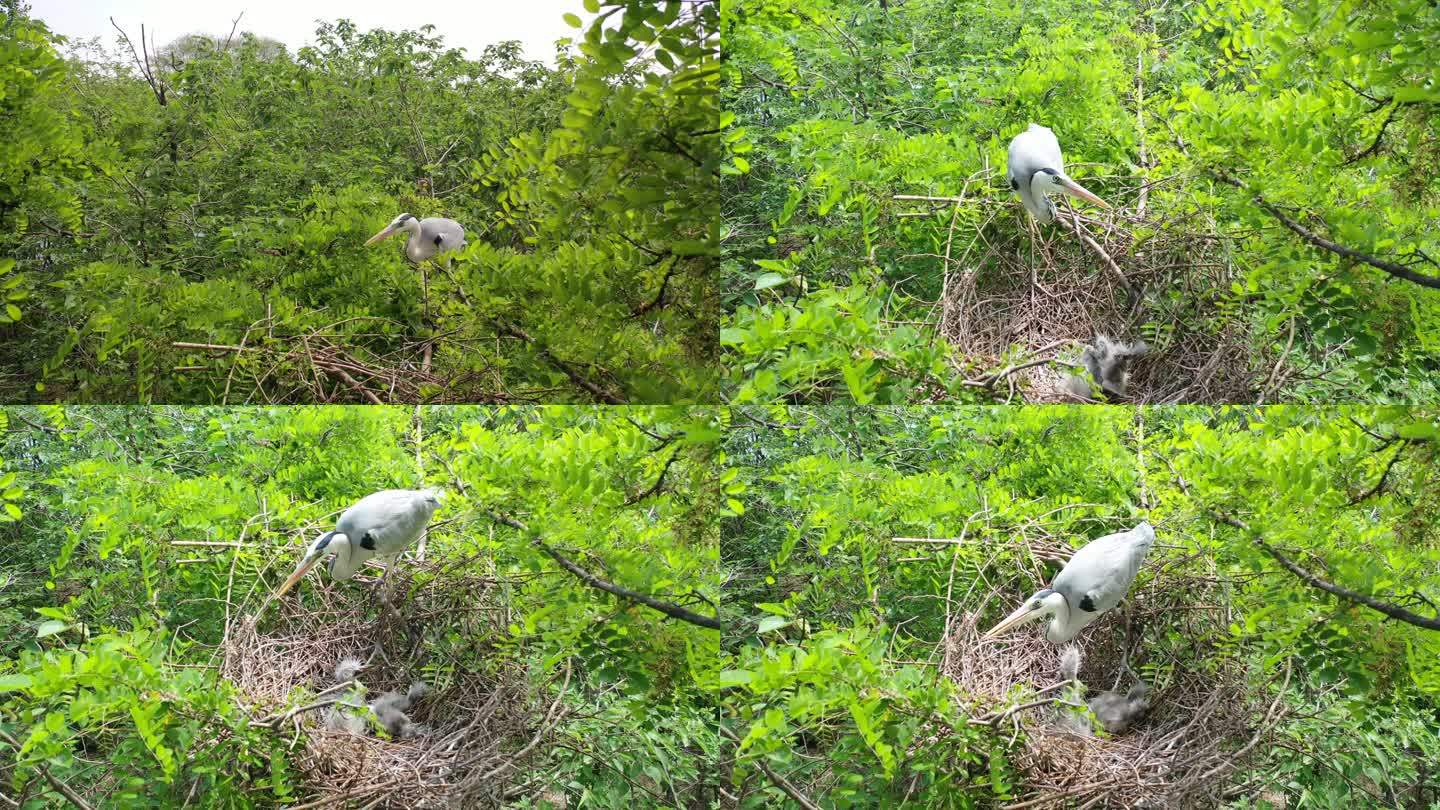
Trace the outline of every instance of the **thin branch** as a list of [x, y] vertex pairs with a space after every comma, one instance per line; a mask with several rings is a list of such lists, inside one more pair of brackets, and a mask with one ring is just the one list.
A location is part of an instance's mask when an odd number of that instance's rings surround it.
[[625, 400], [617, 394], [584, 377], [573, 366], [557, 357], [546, 347], [519, 327], [501, 319], [497, 319], [493, 322], [502, 333], [519, 339], [534, 347], [543, 359], [566, 375], [573, 383], [588, 392], [597, 399], [607, 404], [623, 404]]
[[1084, 229], [1080, 222], [1078, 214], [1071, 213], [1073, 221], [1067, 222], [1065, 218], [1057, 215], [1056, 220], [1067, 226], [1094, 252], [1102, 259], [1102, 263], [1111, 273], [1123, 288], [1134, 298], [1138, 297], [1138, 293], [1113, 259]]
[[[1397, 620], [1426, 629], [1440, 631], [1440, 614], [1432, 618], [1423, 616], [1323, 579], [1304, 568], [1264, 541], [1259, 534], [1243, 521], [1221, 510], [1202, 504], [1202, 508], [1217, 520], [1245, 533], [1256, 546], [1293, 574], [1309, 585], [1338, 597], [1369, 608]], [[1180, 489], [1188, 495], [1189, 489], [1182, 476], [1170, 465]]]
[[[36, 763], [35, 767], [44, 778], [58, 791], [73, 804], [83, 810], [93, 810], [92, 806], [66, 784], [51, 774], [44, 764]], [[17, 755], [22, 746], [20, 742], [0, 727], [0, 738], [16, 749]]]
[[664, 298], [670, 281], [679, 263], [678, 258], [672, 255], [663, 277], [657, 293], [654, 298], [631, 312], [632, 317], [640, 316], [651, 310], [660, 306]]
[[[819, 806], [810, 799], [783, 776], [775, 772], [761, 756], [756, 756], [753, 761], [771, 782], [805, 810], [821, 810]], [[722, 725], [718, 728], [728, 739], [738, 744], [741, 740], [730, 730]]]
[[[1290, 230], [1315, 246], [1336, 254], [1374, 267], [1394, 276], [1429, 288], [1440, 289], [1440, 277], [1419, 274], [1402, 265], [1381, 259], [1339, 244], [1309, 230], [1258, 194], [1254, 194], [1253, 201]], [[1245, 186], [1240, 180], [1216, 168], [1211, 174], [1222, 182], [1243, 190]]]
[[228, 50], [236, 29], [237, 29], [239, 21], [243, 18], [244, 11], [242, 10], [232, 22], [232, 28], [225, 41], [222, 50]]
[[1381, 125], [1369, 147], [1344, 161], [1340, 165], [1350, 165], [1364, 158], [1376, 153], [1382, 142], [1383, 137], [1388, 127], [1395, 119], [1401, 105], [1392, 106], [1387, 116]]
[[678, 446], [671, 453], [653, 484], [646, 489], [624, 500], [624, 505], [632, 505], [657, 493], [663, 484], [666, 474], [680, 453], [680, 447]]
[[1384, 468], [1380, 477], [1372, 487], [1350, 500], [1347, 505], [1354, 506], [1376, 495], [1382, 490], [1391, 471], [1404, 453], [1405, 448], [1411, 444], [1411, 440], [1401, 439], [1396, 450]]
[[483, 510], [492, 520], [515, 529], [526, 535], [534, 546], [549, 556], [563, 568], [591, 587], [631, 601], [637, 602], [679, 620], [718, 631], [724, 628], [718, 618], [703, 615], [610, 582], [587, 571], [544, 542], [543, 538], [523, 523], [511, 517], [489, 510]]

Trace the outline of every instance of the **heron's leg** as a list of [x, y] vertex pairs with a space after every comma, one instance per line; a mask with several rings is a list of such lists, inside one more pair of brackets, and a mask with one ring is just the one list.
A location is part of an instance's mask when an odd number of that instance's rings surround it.
[[420, 268], [422, 277], [422, 290], [424, 319], [427, 325], [430, 323], [430, 312], [428, 302], [428, 275], [425, 262], [421, 262]]

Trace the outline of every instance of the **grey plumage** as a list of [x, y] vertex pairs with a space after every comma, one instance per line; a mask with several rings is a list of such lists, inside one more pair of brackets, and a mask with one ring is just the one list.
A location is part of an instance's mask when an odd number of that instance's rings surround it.
[[456, 220], [440, 217], [418, 219], [406, 212], [396, 216], [387, 227], [370, 238], [365, 244], [371, 245], [401, 231], [407, 232], [408, 236], [405, 247], [405, 254], [412, 262], [419, 263], [436, 256], [462, 249], [466, 245], [464, 228]]
[[1103, 391], [1110, 395], [1122, 397], [1126, 394], [1128, 383], [1128, 367], [1131, 360], [1145, 355], [1148, 351], [1148, 346], [1142, 341], [1127, 343], [1113, 340], [1104, 334], [1097, 334], [1092, 344], [1086, 347], [1082, 355], [1082, 362]]
[[324, 534], [311, 545], [295, 570], [274, 594], [278, 598], [295, 585], [306, 572], [322, 558], [329, 556], [328, 571], [333, 579], [348, 580], [370, 559], [376, 557], [393, 557], [418, 540], [440, 502], [443, 494], [437, 490], [383, 490], [364, 497], [344, 512], [337, 521], [335, 530]]
[[324, 724], [327, 730], [338, 732], [343, 732], [356, 735], [363, 735], [367, 728], [366, 718], [361, 715], [332, 706], [325, 709], [323, 714]]
[[1023, 205], [1037, 221], [1048, 224], [1055, 219], [1055, 207], [1046, 194], [1053, 193], [1064, 193], [1084, 199], [1101, 206], [1108, 207], [1105, 202], [1081, 186], [1066, 174], [1058, 140], [1049, 128], [1031, 122], [1027, 129], [1014, 137], [1009, 145], [1007, 157], [1007, 178], [1010, 186], [1020, 197]]
[[1077, 680], [1081, 661], [1081, 656], [1078, 648], [1072, 645], [1066, 648], [1066, 650], [1062, 653], [1060, 661], [1060, 671], [1062, 680]]
[[[405, 692], [390, 691], [365, 704], [360, 696], [364, 693], [364, 685], [358, 685], [348, 694], [323, 712], [323, 723], [328, 730], [359, 735], [365, 734], [371, 727], [371, 719], [393, 739], [410, 739], [428, 733], [428, 727], [412, 721], [408, 713], [429, 692], [428, 685], [418, 680], [411, 683]], [[347, 657], [337, 664], [334, 673], [339, 682], [350, 681], [363, 666], [358, 659]]]
[[1065, 597], [1072, 610], [1079, 608], [1087, 617], [1078, 624], [1082, 628], [1119, 604], [1136, 576], [1155, 539], [1153, 527], [1144, 520], [1131, 530], [1103, 536], [1077, 550], [1050, 586]]
[[[1085, 686], [1078, 679], [1081, 657], [1078, 647], [1070, 646], [1061, 654], [1060, 671], [1062, 679], [1071, 682], [1064, 694], [1067, 706], [1057, 718], [1062, 729], [1083, 736], [1092, 736], [1095, 724], [1109, 734], [1120, 734], [1126, 731], [1149, 710], [1148, 686], [1140, 681], [1126, 693], [1106, 691], [1084, 703]], [[1088, 709], [1088, 716], [1076, 707]]]
[[1088, 705], [1096, 720], [1108, 734], [1121, 734], [1128, 730], [1132, 724], [1146, 713], [1149, 707], [1148, 695], [1149, 687], [1142, 682], [1137, 682], [1125, 695], [1115, 691], [1105, 691], [1089, 701]]
[[1049, 587], [1041, 589], [1027, 598], [1023, 604], [985, 634], [985, 638], [993, 638], [1020, 624], [1046, 616], [1053, 617], [1046, 629], [1046, 637], [1051, 643], [1061, 644], [1070, 640], [1104, 613], [1117, 606], [1128, 590], [1155, 539], [1153, 527], [1143, 521], [1131, 530], [1104, 536], [1093, 541], [1076, 551]]
[[363, 669], [365, 665], [360, 659], [353, 657], [345, 657], [336, 666], [333, 673], [337, 683], [342, 683], [354, 679], [359, 671]]
[[406, 739], [422, 735], [428, 730], [421, 724], [413, 723], [407, 713], [419, 699], [427, 693], [428, 687], [423, 682], [417, 681], [412, 683], [405, 693], [387, 691], [369, 705], [380, 724], [393, 739]]

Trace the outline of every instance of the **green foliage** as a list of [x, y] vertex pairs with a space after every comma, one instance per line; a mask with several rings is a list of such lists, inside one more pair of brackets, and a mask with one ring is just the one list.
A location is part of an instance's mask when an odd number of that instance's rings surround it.
[[[479, 408], [301, 407], [268, 409], [143, 407], [95, 408], [49, 406], [49, 410], [14, 409], [0, 451], [25, 484], [20, 521], [0, 526], [9, 571], [0, 592], [0, 727], [28, 742], [15, 777], [34, 782], [43, 763], [75, 788], [112, 802], [174, 806], [192, 790], [219, 805], [298, 803], [305, 794], [284, 758], [294, 732], [250, 731], [253, 709], [216, 675], [214, 653], [243, 594], [273, 586], [273, 573], [291, 561], [310, 531], [371, 490], [438, 485], [448, 494], [427, 541], [428, 560], [476, 568], [504, 580], [511, 627], [481, 648], [464, 643], [465, 618], [427, 620], [426, 644], [462, 657], [453, 666], [516, 666], [540, 682], [567, 667], [573, 671], [558, 745], [533, 762], [531, 799], [549, 790], [604, 806], [713, 800], [714, 700], [701, 686], [716, 679], [719, 634], [595, 588], [560, 568], [542, 544], [612, 584], [711, 616], [720, 600], [714, 504], [718, 488], [712, 457], [722, 434], [711, 411], [678, 407], [590, 409], [559, 406]], [[112, 760], [126, 776], [111, 783], [87, 765], [98, 756]], [[528, 534], [496, 521], [491, 513], [524, 521]], [[137, 794], [130, 775], [151, 785]], [[432, 575], [417, 571], [418, 588]]]
[[[227, 687], [195, 669], [178, 668], [168, 658], [169, 634], [158, 629], [109, 630], [92, 635], [82, 626], [55, 634], [48, 625], [65, 621], [53, 618], [41, 626], [36, 642], [18, 656], [18, 674], [0, 675], [0, 717], [22, 718], [21, 747], [13, 753], [15, 764], [7, 788], [21, 792], [29, 782], [43, 782], [40, 767], [63, 780], [84, 784], [98, 756], [116, 775], [103, 781], [108, 800], [131, 807], [169, 807], [200, 790], [210, 807], [247, 807], [253, 802], [245, 794], [248, 785], [279, 777], [286, 757], [283, 741], [251, 729]], [[293, 799], [287, 783], [276, 778], [272, 802]]]

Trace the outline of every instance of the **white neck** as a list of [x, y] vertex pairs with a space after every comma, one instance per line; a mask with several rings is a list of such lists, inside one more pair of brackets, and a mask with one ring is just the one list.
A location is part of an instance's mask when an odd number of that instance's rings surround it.
[[1045, 605], [1052, 613], [1052, 617], [1047, 627], [1046, 634], [1047, 640], [1053, 643], [1061, 643], [1072, 639], [1079, 628], [1071, 627], [1070, 618], [1071, 614], [1069, 606], [1064, 596], [1056, 592], [1047, 596], [1044, 601]]
[[363, 564], [364, 560], [360, 555], [353, 555], [349, 538], [342, 533], [337, 533], [332, 538], [326, 549], [334, 553], [328, 565], [328, 570], [332, 578], [339, 580], [347, 580], [353, 577], [359, 566]]

